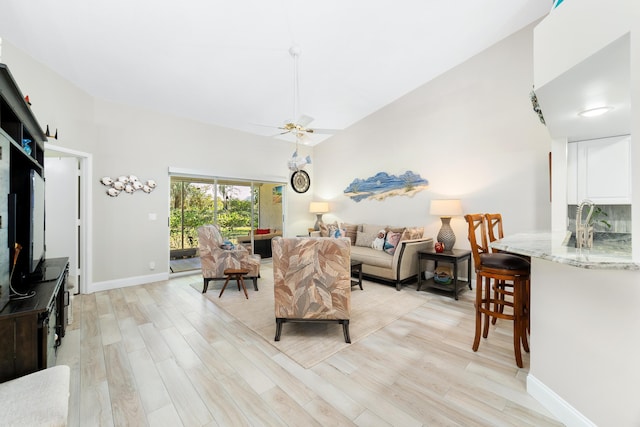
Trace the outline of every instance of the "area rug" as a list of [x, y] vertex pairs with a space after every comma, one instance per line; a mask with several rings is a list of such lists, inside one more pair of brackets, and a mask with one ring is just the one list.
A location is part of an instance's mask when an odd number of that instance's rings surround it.
[[[336, 323], [284, 323], [280, 342], [274, 341], [275, 327], [273, 280], [273, 272], [270, 264], [262, 264], [261, 269], [261, 277], [258, 281], [259, 291], [254, 291], [252, 281], [248, 280], [246, 284], [249, 295], [248, 301], [243, 292], [238, 292], [236, 283], [231, 281], [221, 298], [217, 298], [224, 282], [210, 282], [208, 292], [201, 295], [211, 301], [259, 335], [272, 345], [305, 368], [309, 368], [351, 345], [344, 342], [342, 326]], [[399, 293], [393, 286], [363, 280], [363, 291], [357, 286], [353, 286], [351, 294], [351, 308], [350, 333], [352, 345], [427, 302], [428, 296], [421, 292], [416, 292], [415, 288], [404, 288]], [[198, 293], [202, 293], [202, 281], [190, 284]]]

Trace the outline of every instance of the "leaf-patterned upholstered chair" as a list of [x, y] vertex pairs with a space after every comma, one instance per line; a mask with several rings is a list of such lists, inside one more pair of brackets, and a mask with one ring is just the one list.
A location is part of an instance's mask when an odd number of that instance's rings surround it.
[[205, 225], [198, 228], [199, 248], [203, 279], [203, 293], [207, 292], [209, 281], [214, 280], [225, 280], [224, 269], [246, 269], [250, 272], [245, 277], [253, 279], [254, 289], [258, 292], [257, 280], [260, 274], [260, 263], [261, 259], [260, 255], [252, 255], [243, 245], [238, 245], [236, 249], [231, 250], [221, 249], [224, 240], [221, 233], [216, 225]]
[[342, 324], [345, 342], [350, 343], [349, 328], [351, 284], [350, 271], [350, 240], [346, 238], [287, 238], [277, 237], [272, 240], [276, 328], [275, 341], [279, 341], [283, 323], [290, 321], [330, 321]]

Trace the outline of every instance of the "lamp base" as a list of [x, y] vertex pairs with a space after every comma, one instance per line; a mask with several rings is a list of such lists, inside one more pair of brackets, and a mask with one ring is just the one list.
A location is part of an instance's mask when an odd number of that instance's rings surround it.
[[451, 217], [441, 217], [442, 226], [438, 233], [437, 237], [437, 241], [444, 243], [444, 252], [451, 252], [456, 242], [456, 238], [453, 230], [450, 225]]
[[324, 222], [323, 221], [322, 216], [323, 214], [318, 212], [316, 221], [314, 225], [314, 231], [319, 231], [320, 229], [320, 223]]

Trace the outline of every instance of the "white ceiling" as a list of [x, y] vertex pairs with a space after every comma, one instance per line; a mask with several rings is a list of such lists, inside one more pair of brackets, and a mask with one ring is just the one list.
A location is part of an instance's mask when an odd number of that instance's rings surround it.
[[[300, 96], [299, 112], [316, 118], [311, 127], [339, 129], [345, 128], [548, 13], [551, 8], [552, 0], [326, 0], [320, 1], [294, 0], [39, 0], [3, 0], [0, 4], [0, 36], [48, 66], [93, 96], [116, 102], [138, 106], [261, 135], [275, 135], [275, 130], [258, 124], [279, 126], [294, 117], [294, 61], [287, 51], [295, 43], [303, 51], [299, 58]], [[323, 139], [321, 135], [312, 135], [315, 143]]]

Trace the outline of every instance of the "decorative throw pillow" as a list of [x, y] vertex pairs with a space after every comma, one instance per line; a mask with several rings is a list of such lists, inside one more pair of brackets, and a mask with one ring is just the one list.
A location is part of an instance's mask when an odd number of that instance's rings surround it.
[[336, 238], [346, 237], [346, 230], [337, 228], [334, 231], [332, 227], [332, 232], [331, 237]]
[[424, 231], [424, 227], [407, 227], [404, 231], [401, 237], [400, 241], [419, 239], [423, 237]]
[[333, 224], [328, 224], [321, 222], [319, 225], [320, 236], [323, 237], [332, 237], [335, 232], [336, 229], [339, 229], [337, 222], [331, 223]]
[[399, 227], [387, 226], [386, 229], [387, 232], [394, 232], [402, 234], [405, 230], [407, 228], [403, 227]]
[[235, 246], [231, 241], [227, 240], [226, 239], [220, 247], [222, 249], [227, 250], [231, 250], [235, 249]]
[[367, 233], [359, 231], [358, 230], [357, 234], [355, 246], [370, 247], [377, 236], [377, 233]]
[[342, 226], [345, 230], [345, 237], [348, 237], [351, 241], [351, 245], [355, 245], [356, 243], [357, 232], [359, 228], [359, 226], [355, 224], [351, 224], [343, 223]]
[[398, 232], [389, 231], [387, 234], [384, 246], [384, 251], [392, 255], [394, 255], [402, 234]]

